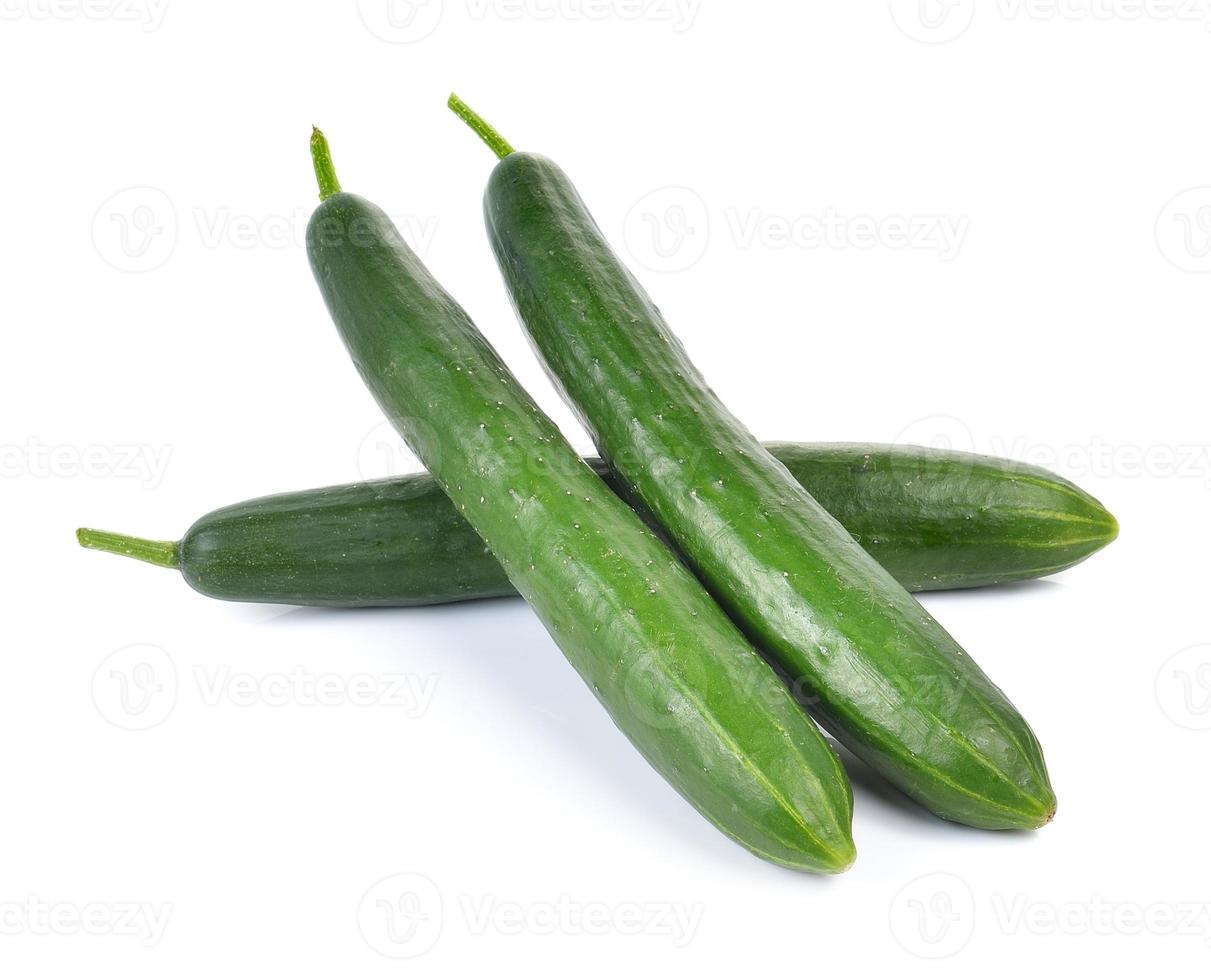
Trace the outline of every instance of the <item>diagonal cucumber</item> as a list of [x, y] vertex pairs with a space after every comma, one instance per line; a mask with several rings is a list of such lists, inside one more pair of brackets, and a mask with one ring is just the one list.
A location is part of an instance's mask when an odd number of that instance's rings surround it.
[[356, 367], [390, 420], [499, 561], [514, 587], [530, 603], [560, 648], [631, 742], [686, 799], [726, 834], [767, 860], [807, 871], [840, 872], [853, 862], [850, 787], [836, 756], [774, 673], [662, 541], [585, 464], [519, 384], [457, 302], [436, 282], [379, 208], [338, 188], [325, 141], [317, 130], [312, 143], [322, 202], [309, 223], [306, 243], [314, 277]]
[[501, 159], [492, 172], [483, 202], [489, 237], [511, 299], [548, 372], [589, 429], [600, 452], [657, 521], [734, 620], [807, 697], [816, 716], [836, 737], [894, 784], [944, 818], [983, 828], [1036, 828], [1052, 819], [1056, 803], [1038, 741], [1016, 709], [950, 636], [845, 530], [732, 415], [707, 385], [647, 294], [615, 255], [568, 178], [550, 159], [514, 151], [454, 96], [450, 107], [480, 133]]

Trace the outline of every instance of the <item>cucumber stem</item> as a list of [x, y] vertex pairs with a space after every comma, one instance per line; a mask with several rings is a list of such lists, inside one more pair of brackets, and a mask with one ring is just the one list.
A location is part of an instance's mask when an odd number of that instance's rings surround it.
[[172, 541], [156, 541], [88, 528], [79, 528], [76, 533], [79, 544], [86, 548], [122, 555], [162, 567], [171, 568], [179, 568], [179, 543]]
[[471, 128], [496, 155], [499, 159], [503, 159], [514, 152], [514, 148], [489, 124], [455, 94], [451, 93], [448, 100], [448, 107]]
[[336, 175], [329, 145], [325, 135], [314, 125], [310, 145], [314, 168], [319, 187], [321, 201], [341, 191], [341, 187]]

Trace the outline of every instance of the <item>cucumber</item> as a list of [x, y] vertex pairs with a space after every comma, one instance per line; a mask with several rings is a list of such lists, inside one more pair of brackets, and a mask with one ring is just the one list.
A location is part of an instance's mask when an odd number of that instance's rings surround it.
[[615, 255], [569, 180], [555, 164], [540, 156], [513, 151], [487, 124], [453, 96], [450, 105], [500, 156], [485, 193], [484, 208], [491, 243], [511, 299], [548, 372], [594, 438], [598, 450], [658, 522], [735, 622], [781, 668], [827, 730], [896, 786], [944, 818], [989, 829], [1038, 828], [1053, 819], [1055, 800], [1039, 743], [1016, 709], [949, 635], [845, 530], [731, 414], [706, 384], [646, 293]]
[[520, 385], [456, 301], [432, 277], [381, 210], [362, 198], [340, 191], [324, 137], [317, 130], [311, 142], [322, 202], [309, 223], [306, 239], [311, 267], [327, 307], [363, 379], [401, 435], [500, 562], [514, 588], [531, 604], [553, 638], [632, 744], [707, 819], [755, 854], [790, 868], [838, 873], [853, 863], [851, 790], [840, 761], [773, 671], [664, 543], [585, 464]]
[[1101, 503], [1071, 482], [1040, 467], [971, 453], [892, 445], [767, 443], [766, 448], [853, 537], [856, 541], [906, 589], [917, 592], [993, 585], [1042, 577], [1073, 567], [1117, 538], [1118, 523]]
[[[282, 494], [242, 502], [208, 513], [192, 525], [180, 542], [157, 542], [85, 528], [76, 532], [82, 545], [179, 569], [195, 590], [218, 599], [323, 606], [413, 606], [516, 594], [499, 564], [428, 473], [398, 478]], [[1111, 541], [1118, 530], [1113, 517], [1094, 499], [1069, 482], [1036, 467], [965, 453], [887, 445], [774, 443], [766, 447], [887, 571], [910, 590], [961, 588], [1030, 579], [1071, 567]], [[618, 492], [615, 475], [598, 459], [587, 463]]]

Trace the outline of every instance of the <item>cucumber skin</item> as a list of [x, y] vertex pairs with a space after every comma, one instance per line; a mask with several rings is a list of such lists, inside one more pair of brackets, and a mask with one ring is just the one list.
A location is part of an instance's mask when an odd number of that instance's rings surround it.
[[[914, 591], [981, 586], [1033, 578], [1071, 567], [1114, 539], [1117, 528], [1112, 516], [1093, 498], [1069, 482], [1036, 467], [970, 454], [896, 445], [770, 443], [767, 448], [810, 493], [904, 586]], [[516, 594], [501, 566], [430, 475], [424, 474], [275, 495], [230, 505], [201, 517], [184, 536], [179, 547], [181, 573], [192, 587], [205, 595], [228, 600], [340, 607], [425, 605]], [[616, 476], [598, 459], [587, 463], [619, 494]]]
[[567, 657], [633, 744], [686, 799], [725, 833], [761, 857], [793, 868], [837, 873], [852, 864], [852, 794], [838, 758], [777, 677], [678, 559], [582, 461], [519, 385], [458, 304], [434, 280], [377, 206], [340, 192], [321, 203], [308, 226], [307, 243], [312, 269], [331, 314], [363, 379], [407, 442], [493, 552]]
[[1071, 482], [1038, 466], [970, 453], [898, 445], [766, 443], [766, 448], [904, 588], [915, 592], [988, 586], [1037, 578], [1071, 568], [1113, 541], [1118, 535], [1118, 523], [1099, 501]]
[[730, 616], [781, 669], [824, 727], [885, 778], [943, 818], [987, 829], [1033, 829], [1050, 821], [1056, 807], [1039, 742], [1014, 707], [940, 625], [821, 507], [725, 408], [706, 384], [646, 293], [615, 256], [571, 183], [554, 163], [536, 155], [513, 152], [495, 166], [485, 194], [484, 209], [490, 240], [512, 301], [548, 373], [591, 433], [600, 453], [656, 518]]
[[218, 599], [331, 607], [418, 606], [516, 594], [502, 567], [431, 476], [426, 474], [275, 495], [241, 502], [203, 515], [182, 538], [179, 553], [180, 570], [188, 583], [199, 592]]

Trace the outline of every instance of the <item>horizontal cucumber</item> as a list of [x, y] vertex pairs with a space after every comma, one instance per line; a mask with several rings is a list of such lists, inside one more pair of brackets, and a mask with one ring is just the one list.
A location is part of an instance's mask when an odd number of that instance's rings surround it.
[[[552, 161], [513, 148], [454, 97], [451, 106], [499, 156], [483, 201], [490, 241], [513, 304], [548, 372], [632, 495], [643, 503], [733, 619], [804, 695], [816, 716], [839, 740], [896, 786], [944, 818], [983, 828], [1036, 828], [1053, 818], [1055, 800], [1039, 743], [1018, 711], [939, 624], [845, 530], [732, 415], [705, 382], [649, 297], [613, 252], [569, 179]], [[851, 389], [862, 398], [860, 374]]]
[[361, 376], [395, 427], [499, 561], [516, 590], [530, 603], [556, 643], [630, 741], [687, 800], [727, 835], [767, 860], [802, 870], [841, 872], [852, 863], [851, 792], [839, 760], [777, 676], [674, 554], [588, 467], [524, 390], [459, 305], [429, 273], [379, 207], [339, 189], [323, 137], [317, 131], [312, 143], [322, 201], [307, 227], [307, 249], [313, 274], [335, 324]]
[[[179, 542], [156, 542], [89, 529], [77, 532], [82, 545], [180, 569], [189, 584], [205, 595], [228, 600], [327, 606], [411, 606], [516, 594], [502, 568], [430, 475], [418, 475], [276, 495], [242, 502], [213, 511], [196, 521]], [[885, 569], [911, 590], [972, 587], [1035, 578], [1073, 566], [1112, 540], [1117, 529], [1114, 519], [1097, 501], [1071, 483], [1037, 467], [972, 454], [894, 445], [777, 443], [766, 447]], [[595, 458], [587, 462], [618, 492], [613, 472]]]
[[766, 447], [832, 516], [904, 587], [915, 592], [993, 585], [1042, 577], [1074, 566], [1116, 539], [1118, 523], [1101, 503], [1071, 482], [1037, 466], [977, 454], [908, 446], [873, 446], [857, 444], [806, 445], [774, 443]]

